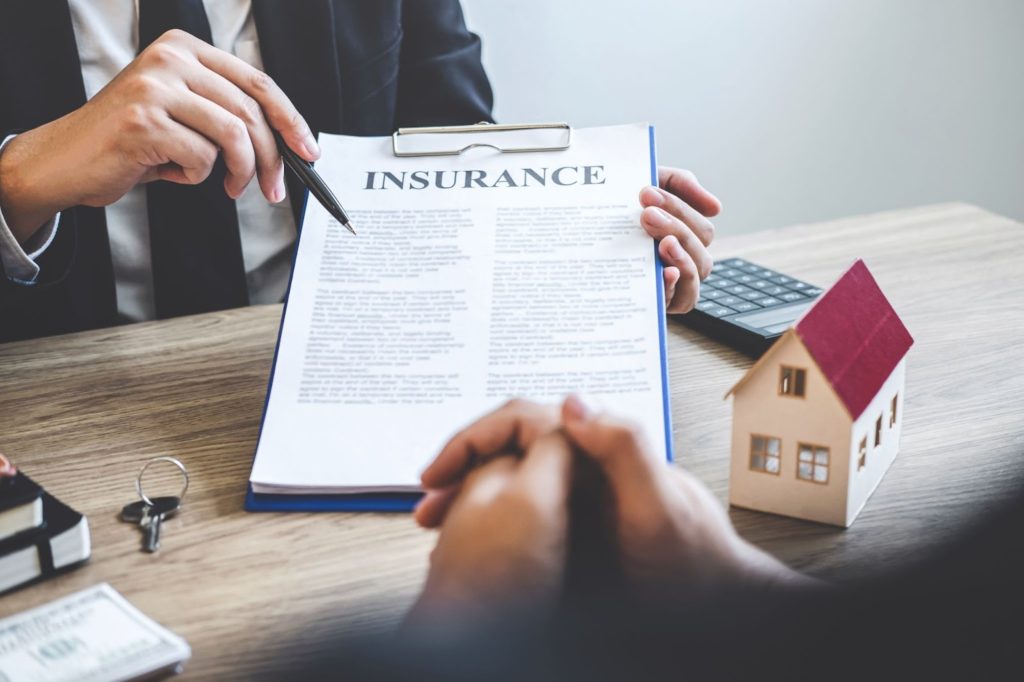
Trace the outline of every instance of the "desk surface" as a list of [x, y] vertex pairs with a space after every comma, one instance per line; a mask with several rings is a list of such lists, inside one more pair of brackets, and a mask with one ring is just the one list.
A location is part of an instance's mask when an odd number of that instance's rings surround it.
[[[392, 625], [419, 589], [434, 535], [418, 530], [406, 514], [246, 514], [243, 503], [281, 307], [266, 306], [0, 346], [0, 449], [52, 492], [88, 516], [93, 536], [93, 557], [87, 567], [0, 599], [2, 617], [105, 580], [150, 616], [186, 638], [195, 652], [186, 672], [193, 677], [233, 677], [266, 664], [300, 629], [326, 627], [365, 631]], [[1017, 490], [1024, 477], [1024, 258], [1024, 226], [971, 206], [950, 204], [788, 228], [720, 240], [712, 250], [718, 258], [739, 255], [821, 285], [829, 285], [857, 256], [864, 257], [917, 341], [909, 356], [904, 434], [899, 457], [853, 527], [849, 531], [736, 509], [730, 513], [741, 534], [803, 570], [839, 579], [890, 565], [944, 539], [952, 529]], [[752, 361], [709, 341], [678, 324], [672, 324], [669, 344], [675, 445], [679, 464], [693, 470], [724, 501], [727, 493], [730, 407], [721, 397]], [[138, 531], [116, 520], [117, 510], [134, 497], [133, 480], [141, 461], [163, 453], [180, 457], [193, 474], [185, 512], [166, 522], [162, 550], [154, 556], [140, 553]]]

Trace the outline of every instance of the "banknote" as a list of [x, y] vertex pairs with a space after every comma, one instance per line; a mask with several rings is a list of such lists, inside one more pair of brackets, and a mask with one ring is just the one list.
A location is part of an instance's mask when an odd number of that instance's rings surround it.
[[130, 680], [178, 670], [191, 655], [191, 650], [185, 641], [147, 617], [107, 584], [103, 583], [31, 610], [0, 620], [0, 682], [61, 682], [65, 681], [100, 682]]

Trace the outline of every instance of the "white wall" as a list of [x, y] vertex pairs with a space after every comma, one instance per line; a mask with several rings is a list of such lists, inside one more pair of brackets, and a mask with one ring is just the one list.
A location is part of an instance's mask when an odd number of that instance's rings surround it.
[[1024, 221], [1024, 0], [710, 0], [463, 0], [469, 26], [483, 36], [485, 62], [496, 91], [496, 116], [503, 121], [567, 120], [579, 126], [648, 120], [658, 125], [661, 162], [691, 167], [727, 206], [717, 223], [722, 234], [948, 200], [966, 200]]

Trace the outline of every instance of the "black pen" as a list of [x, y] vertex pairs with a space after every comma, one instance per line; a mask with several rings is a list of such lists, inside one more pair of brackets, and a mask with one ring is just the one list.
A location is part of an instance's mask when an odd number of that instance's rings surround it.
[[274, 131], [276, 142], [285, 164], [327, 211], [355, 236], [356, 233], [344, 209], [333, 193], [310, 163], [301, 158], [290, 149], [277, 131]]

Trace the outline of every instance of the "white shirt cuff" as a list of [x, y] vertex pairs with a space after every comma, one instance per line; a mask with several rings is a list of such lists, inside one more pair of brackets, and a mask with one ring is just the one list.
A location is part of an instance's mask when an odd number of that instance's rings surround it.
[[[0, 261], [8, 278], [17, 283], [28, 285], [34, 283], [40, 271], [40, 266], [34, 261], [45, 252], [52, 242], [57, 232], [60, 218], [59, 214], [42, 226], [24, 246], [19, 243], [8, 226], [0, 209]], [[8, 142], [16, 136], [10, 135], [0, 143], [0, 155]]]

